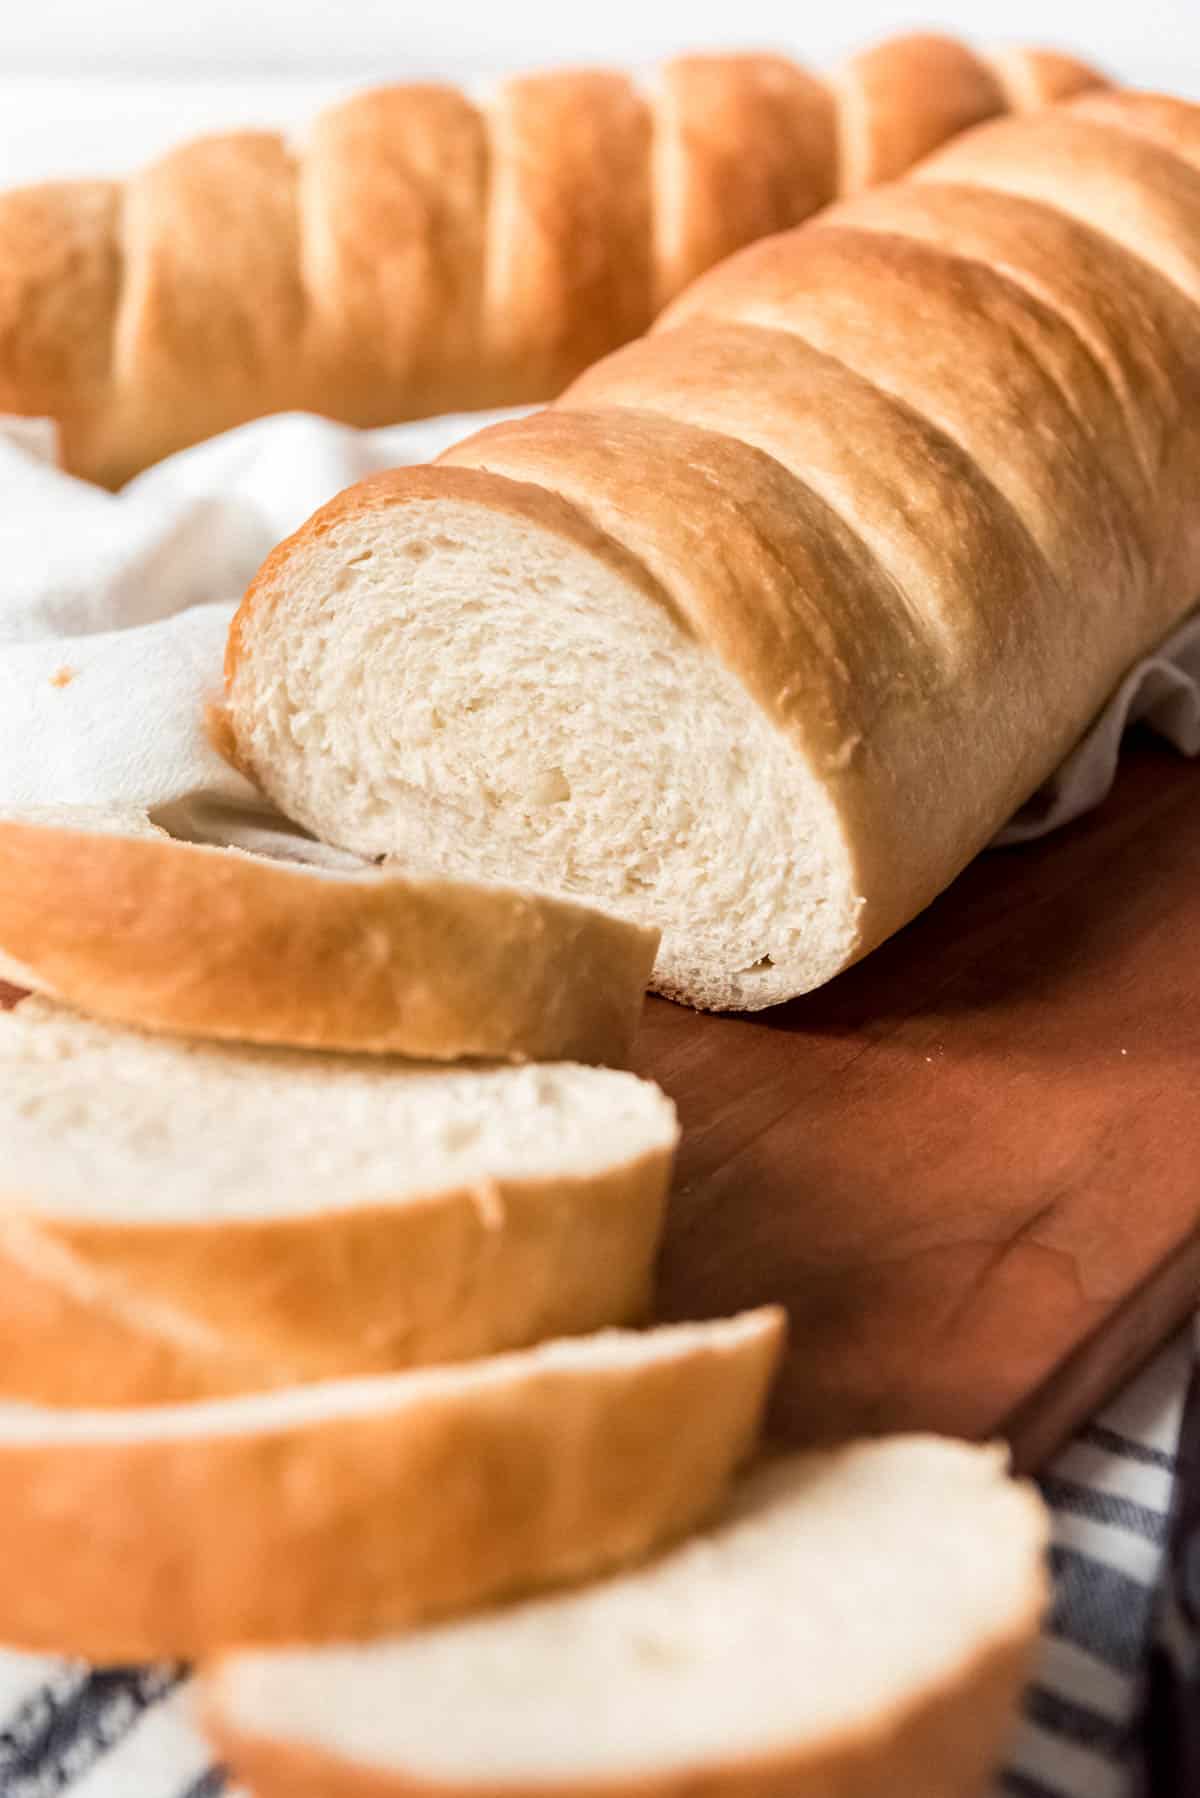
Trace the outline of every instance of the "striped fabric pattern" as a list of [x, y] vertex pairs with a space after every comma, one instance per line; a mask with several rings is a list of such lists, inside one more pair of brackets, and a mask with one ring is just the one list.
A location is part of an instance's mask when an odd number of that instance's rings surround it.
[[[992, 1798], [1137, 1798], [1149, 1790], [1166, 1795], [1160, 1779], [1147, 1786], [1145, 1732], [1140, 1728], [1153, 1649], [1160, 1680], [1196, 1704], [1197, 1645], [1189, 1606], [1166, 1575], [1177, 1480], [1180, 1427], [1190, 1380], [1195, 1380], [1194, 1331], [1176, 1337], [1138, 1380], [1058, 1455], [1041, 1482], [1054, 1519], [1051, 1557], [1056, 1592], [1034, 1679], [1025, 1694], [1022, 1721]], [[244, 1798], [210, 1761], [190, 1718], [191, 1686], [182, 1667], [92, 1669], [32, 1656], [0, 1653], [0, 1798]]]
[[1056, 1457], [1040, 1482], [1053, 1516], [1051, 1559], [1055, 1593], [1035, 1677], [1025, 1695], [1022, 1719], [1006, 1768], [995, 1785], [995, 1798], [1135, 1798], [1146, 1789], [1144, 1714], [1147, 1676], [1156, 1635], [1173, 1593], [1167, 1575], [1170, 1534], [1178, 1481], [1178, 1449], [1184, 1404], [1195, 1369], [1195, 1331], [1179, 1334], [1136, 1381]]

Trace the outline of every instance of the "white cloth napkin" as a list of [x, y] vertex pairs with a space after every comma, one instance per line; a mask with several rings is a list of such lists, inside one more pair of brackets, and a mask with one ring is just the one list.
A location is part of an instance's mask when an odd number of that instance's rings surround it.
[[[57, 469], [51, 425], [0, 419], [0, 807], [113, 801], [167, 807], [183, 832], [311, 858], [320, 851], [284, 823], [267, 818], [251, 790], [212, 750], [201, 727], [204, 701], [219, 692], [225, 631], [240, 593], [268, 550], [343, 486], [375, 469], [423, 460], [488, 419], [477, 414], [363, 434], [305, 416], [283, 416], [244, 427], [160, 464], [112, 496]], [[1044, 1481], [1055, 1515], [1056, 1602], [1020, 1735], [996, 1791], [1028, 1798], [1127, 1798], [1132, 1777], [1123, 1742], [1138, 1703], [1140, 1667], [1150, 1633], [1173, 1474], [1172, 1451], [1191, 1353], [1183, 1336], [1059, 1458]], [[90, 1670], [0, 1652], [0, 1793], [14, 1798], [214, 1798], [226, 1788], [188, 1721], [189, 1690], [177, 1670]], [[1111, 784], [1124, 726], [1141, 719], [1188, 755], [1200, 754], [1200, 616], [1194, 616], [1126, 678], [1087, 737], [998, 840], [1015, 843], [1058, 827], [1101, 800]]]
[[[65, 474], [57, 467], [55, 429], [46, 421], [0, 420], [0, 806], [117, 802], [178, 807], [178, 819], [199, 799], [209, 835], [220, 817], [227, 838], [249, 847], [262, 817], [251, 790], [213, 751], [202, 728], [204, 702], [219, 693], [225, 635], [237, 600], [266, 553], [324, 502], [353, 481], [382, 468], [423, 461], [495, 415], [443, 418], [398, 428], [363, 433], [305, 415], [287, 415], [254, 423], [171, 458], [112, 494]], [[308, 860], [312, 850], [297, 836], [291, 846]]]

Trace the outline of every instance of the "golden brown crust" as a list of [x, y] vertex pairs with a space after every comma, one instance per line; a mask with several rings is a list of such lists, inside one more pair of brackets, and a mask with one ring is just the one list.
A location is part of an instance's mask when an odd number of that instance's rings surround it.
[[[885, 231], [861, 232], [842, 225], [818, 223], [797, 240], [781, 239], [757, 245], [695, 284], [664, 322], [704, 317], [796, 333], [941, 426], [1011, 502], [1065, 593], [1094, 587], [1095, 618], [1107, 585], [1117, 611], [1143, 578], [1156, 533], [1120, 490], [1128, 452], [1126, 420], [1094, 357], [1056, 313], [1013, 284], [1000, 268]], [[1031, 417], [1062, 446], [1053, 462], [1026, 424]], [[914, 331], [909, 308], [915, 293], [921, 294], [922, 330]], [[964, 591], [964, 610], [977, 602]]]
[[[1175, 282], [1191, 300], [1200, 302], [1200, 246], [1194, 224], [1200, 208], [1200, 172], [1178, 150], [1168, 150], [1135, 129], [1118, 128], [1113, 116], [1102, 121], [1088, 116], [1086, 99], [1017, 120], [996, 120], [942, 150], [916, 170], [913, 179], [964, 184], [1044, 202], [1123, 246]], [[1127, 97], [1114, 94], [1111, 107], [1123, 110]], [[1129, 118], [1137, 120], [1136, 96]]]
[[344, 414], [363, 426], [394, 422], [396, 393], [403, 393], [412, 414], [476, 403], [490, 157], [484, 116], [465, 96], [451, 87], [408, 85], [367, 91], [318, 115], [299, 164], [299, 196], [304, 284], [319, 340], [325, 395], [341, 391]]
[[986, 58], [1003, 87], [1010, 110], [1019, 112], [1065, 101], [1089, 90], [1109, 87], [1108, 77], [1095, 67], [1063, 52], [1038, 47], [1018, 46], [992, 50]]
[[[699, 316], [684, 326], [631, 344], [590, 370], [563, 396], [562, 409], [604, 404], [635, 409], [754, 445], [821, 497], [856, 534], [882, 569], [879, 593], [892, 605], [915, 700], [928, 696], [914, 675], [931, 644], [939, 660], [959, 651], [961, 638], [986, 643], [1000, 639], [1012, 610], [1025, 610], [1045, 573], [1043, 561], [1017, 515], [954, 440], [917, 410], [794, 333]], [[975, 586], [981, 559], [999, 552], [1012, 567], [1012, 584], [1003, 599], [982, 592], [979, 610], [962, 606], [963, 586]]]
[[46, 1441], [25, 1443], [0, 1434], [0, 1634], [11, 1645], [105, 1662], [204, 1655], [237, 1645], [360, 1639], [544, 1585], [573, 1580], [640, 1556], [698, 1523], [721, 1499], [729, 1476], [753, 1447], [782, 1337], [781, 1313], [767, 1327], [699, 1340], [685, 1352], [568, 1369], [528, 1358], [502, 1377], [440, 1384], [413, 1407], [383, 1392], [375, 1409], [268, 1428], [234, 1421], [178, 1437], [137, 1426], [87, 1441], [54, 1436], [54, 1412], [47, 1412]]
[[0, 1194], [0, 1397], [28, 1403], [92, 1407], [170, 1403], [460, 1360], [644, 1319], [671, 1168], [671, 1149], [667, 1147], [587, 1173], [541, 1179], [502, 1179], [414, 1198], [255, 1219], [85, 1221], [30, 1212], [19, 1193]]
[[[1014, 1721], [1017, 1696], [1030, 1671], [1050, 1588], [1045, 1567], [1040, 1565], [1011, 1629], [979, 1646], [947, 1680], [874, 1716], [862, 1729], [796, 1743], [794, 1748], [632, 1776], [539, 1780], [524, 1787], [526, 1798], [877, 1798], [883, 1790], [929, 1798], [974, 1798], [994, 1768]], [[198, 1719], [221, 1759], [260, 1798], [513, 1798], [513, 1785], [486, 1777], [470, 1781], [432, 1780], [364, 1765], [294, 1741], [252, 1734], [236, 1726], [222, 1700], [223, 1671], [219, 1661], [200, 1683]]]
[[246, 132], [198, 140], [171, 153], [133, 177], [126, 187], [122, 215], [124, 282], [114, 341], [114, 436], [138, 441], [141, 453], [100, 470], [105, 481], [116, 486], [145, 462], [273, 409], [312, 406], [318, 399], [308, 338], [308, 310], [301, 275], [296, 165], [280, 136]]
[[699, 274], [755, 239], [796, 225], [831, 201], [837, 189], [837, 124], [834, 97], [828, 85], [783, 56], [683, 56], [663, 65], [654, 98], [655, 312]]
[[[826, 215], [830, 224], [878, 230], [924, 242], [1003, 271], [1004, 277], [1061, 320], [1103, 377], [1124, 427], [1123, 454], [1114, 454], [1112, 467], [1137, 518], [1154, 521], [1142, 547], [1172, 592], [1195, 566], [1194, 532], [1177, 528], [1189, 516], [1193, 461], [1200, 448], [1195, 421], [1200, 414], [1200, 314], [1165, 277], [1117, 243], [1043, 202], [931, 180], [911, 181], [857, 197]], [[1120, 441], [1117, 417], [1112, 416], [1114, 452]]]
[[482, 345], [485, 365], [494, 366], [505, 400], [550, 396], [606, 349], [643, 331], [651, 321], [650, 114], [646, 103], [627, 75], [596, 71], [536, 74], [503, 82], [488, 110], [492, 156]]
[[624, 1063], [630, 1054], [656, 947], [656, 933], [584, 907], [511, 890], [369, 872], [359, 877], [329, 874], [160, 836], [135, 838], [0, 818], [0, 953], [27, 969], [39, 988], [91, 1014], [154, 1031], [266, 1044], [447, 1059], [469, 1056]]
[[839, 192], [852, 195], [866, 187], [896, 179], [948, 139], [1006, 110], [1006, 95], [996, 75], [982, 58], [956, 39], [932, 34], [913, 34], [884, 41], [852, 57], [836, 75], [840, 124]]
[[[842, 688], [844, 655], [825, 658], [826, 705], [848, 736], [857, 729], [873, 751], [857, 763], [863, 785], [881, 804], [867, 813], [838, 796], [858, 845], [861, 890], [871, 895], [858, 953], [914, 910], [917, 885], [937, 867], [961, 866], [971, 831], [978, 848], [1072, 745], [1111, 681], [1192, 602], [1188, 560], [1196, 545], [1183, 490], [1200, 443], [1171, 388], [1195, 393], [1196, 316], [1106, 242], [1065, 222], [1057, 244], [1068, 260], [1070, 301], [1064, 316], [1052, 270], [1042, 267], [1041, 291], [1013, 279], [1003, 254], [991, 260], [966, 252], [1013, 203], [1001, 195], [972, 188], [959, 211], [975, 216], [961, 251], [952, 224], [935, 242], [903, 235], [905, 208], [924, 181], [867, 198], [875, 232], [855, 230], [853, 206], [797, 234], [759, 243], [703, 278], [660, 320], [634, 383], [609, 394], [606, 372], [623, 364], [621, 355], [593, 370], [563, 404], [630, 403], [639, 382], [644, 407], [656, 407], [660, 346], [666, 380], [692, 355], [709, 420], [737, 437], [761, 442], [779, 377], [707, 382], [723, 331], [745, 326], [797, 336], [938, 428], [967, 458], [951, 481], [957, 495], [1000, 496], [1043, 560], [1041, 572], [994, 506], [965, 564], [953, 531], [934, 554], [946, 575], [950, 630], [922, 684], [920, 654], [885, 648], [876, 627], [868, 629], [867, 671]], [[835, 510], [894, 535], [898, 508], [928, 502], [939, 522], [919, 528], [936, 544], [949, 523], [932, 471], [913, 443], [888, 449], [886, 425], [877, 420], [862, 442], [863, 462], [831, 497]], [[747, 631], [724, 600], [721, 614], [738, 634], [734, 655], [708, 639], [770, 713], [789, 727], [792, 719], [760, 685], [768, 668], [812, 666], [797, 637], [790, 653]], [[825, 454], [813, 435], [850, 433], [829, 392], [820, 406], [779, 424], [768, 447], [802, 476]], [[934, 169], [952, 178], [990, 133], [1012, 146], [1055, 125], [1048, 117], [986, 128], [944, 154]], [[923, 716], [906, 726], [899, 693], [886, 714], [860, 695], [898, 670]], [[1004, 749], [985, 758], [969, 788], [963, 785], [979, 730], [976, 706], [985, 706]], [[959, 786], [963, 804], [928, 817], [929, 781]], [[937, 687], [939, 670], [963, 741], [921, 696]], [[1100, 647], [1111, 671], [1091, 685], [1076, 679]], [[1060, 674], [1012, 681], [1003, 668], [1044, 669], [1053, 655]], [[862, 599], [862, 619], [886, 602], [887, 586], [879, 580]], [[831, 596], [818, 602], [823, 617], [844, 618], [844, 600]], [[1113, 302], [1088, 304], [1086, 285], [1094, 277]], [[880, 477], [896, 483], [886, 504], [869, 497]], [[1004, 190], [1009, 162], [998, 152], [988, 160]], [[966, 829], [956, 844], [947, 829], [952, 809]], [[713, 328], [692, 348], [692, 328], [704, 318]], [[1054, 188], [1054, 162], [1047, 162], [1039, 185]], [[1070, 598], [1085, 592], [1089, 611], [1072, 609]], [[898, 795], [908, 792], [916, 809], [906, 816]], [[1146, 351], [1162, 377], [1147, 380]], [[924, 844], [922, 856], [904, 852], [904, 842]], [[929, 576], [916, 587], [928, 604]]]
[[50, 414], [61, 422], [67, 467], [115, 486], [158, 457], [270, 410], [308, 408], [363, 426], [441, 411], [552, 398], [573, 375], [647, 326], [655, 310], [704, 267], [757, 236], [799, 222], [833, 193], [835, 136], [842, 138], [842, 191], [895, 173], [980, 117], [1078, 89], [1090, 71], [1047, 52], [1017, 53], [1005, 89], [986, 62], [947, 38], [913, 37], [883, 43], [853, 60], [834, 85], [845, 98], [839, 125], [828, 86], [779, 56], [680, 58], [644, 96], [624, 73], [559, 71], [506, 81], [485, 110], [449, 88], [418, 84], [363, 93], [320, 116], [302, 152], [270, 133], [239, 132], [182, 146], [126, 183], [66, 182], [0, 195], [0, 402], [13, 413]]
[[110, 379], [113, 337], [122, 278], [120, 242], [121, 187], [109, 181], [61, 181], [0, 193], [0, 408], [5, 412], [52, 416], [59, 425], [61, 454], [67, 466], [102, 474], [106, 460], [101, 438], [103, 417], [111, 401]]
[[1071, 104], [1071, 116], [1095, 121], [1142, 138], [1200, 168], [1200, 114], [1193, 103], [1164, 95], [1144, 92], [1124, 94], [1113, 92], [1086, 93]]

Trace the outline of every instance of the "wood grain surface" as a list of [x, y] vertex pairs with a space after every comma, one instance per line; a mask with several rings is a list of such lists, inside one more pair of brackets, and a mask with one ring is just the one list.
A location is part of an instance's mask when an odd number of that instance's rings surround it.
[[678, 1101], [686, 1130], [660, 1275], [660, 1310], [669, 1317], [711, 1315], [772, 1298], [788, 1305], [793, 1333], [775, 1408], [775, 1426], [792, 1440], [915, 1427], [1010, 1437], [1020, 1466], [1033, 1468], [1162, 1341], [1200, 1297], [1200, 769], [1145, 741], [1127, 755], [1114, 795], [1101, 810], [1042, 844], [984, 855], [922, 918], [849, 973], [807, 998], [753, 1017], [709, 1017], [650, 1000], [638, 1060]]
[[1200, 1296], [1200, 768], [1144, 740], [1130, 749], [1114, 794], [1102, 809], [1041, 844], [985, 854], [928, 912], [874, 955], [818, 993], [755, 1017], [701, 1017], [656, 1000], [649, 1007], [638, 1063], [679, 1101], [686, 1134], [661, 1272], [660, 1307], [668, 1316], [704, 1315], [771, 1298], [787, 1304], [793, 1331], [774, 1421], [793, 1440], [921, 1426], [974, 1436], [1008, 1433], [1021, 1466], [1036, 1466], [1168, 1333]]

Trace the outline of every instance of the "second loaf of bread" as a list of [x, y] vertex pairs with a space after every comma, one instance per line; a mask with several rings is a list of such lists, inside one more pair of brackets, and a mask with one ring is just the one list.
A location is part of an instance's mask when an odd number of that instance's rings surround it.
[[644, 86], [624, 71], [554, 70], [507, 79], [479, 101], [449, 85], [403, 85], [359, 93], [320, 114], [301, 145], [268, 131], [236, 131], [183, 144], [126, 180], [53, 181], [0, 194], [0, 410], [56, 418], [68, 467], [112, 486], [186, 444], [269, 412], [304, 408], [363, 425], [490, 405], [550, 399], [590, 361], [636, 335], [691, 277], [755, 238], [798, 222], [836, 195], [889, 177], [976, 121], [1095, 85], [1100, 76], [1071, 57], [1027, 48], [982, 57], [954, 39], [919, 34], [874, 45], [823, 81], [780, 55], [684, 56], [662, 66]]
[[420, 867], [524, 880], [662, 926], [657, 986], [698, 1006], [760, 1008], [817, 985], [884, 939], [940, 891], [1067, 753], [1123, 672], [1195, 603], [1200, 542], [1200, 108], [1147, 96], [1105, 94], [968, 134], [903, 181], [736, 256], [687, 290], [652, 335], [595, 367], [552, 410], [481, 433], [432, 466], [373, 479], [339, 497], [267, 561], [233, 626], [228, 663], [230, 716], [240, 755], [283, 809], [332, 842]]

